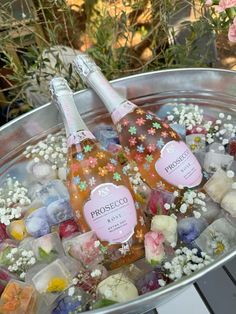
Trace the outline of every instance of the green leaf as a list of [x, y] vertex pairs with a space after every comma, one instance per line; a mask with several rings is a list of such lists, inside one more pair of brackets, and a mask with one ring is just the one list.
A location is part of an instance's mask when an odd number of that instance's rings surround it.
[[44, 250], [42, 249], [44, 248], [40, 247], [38, 248], [39, 258], [41, 260], [46, 260], [48, 261], [53, 259], [57, 253], [55, 250], [53, 250], [48, 253]]
[[101, 299], [103, 300], [98, 300], [98, 301], [94, 303], [93, 308], [94, 309], [96, 309], [104, 307], [118, 303], [112, 300], [106, 299]]
[[50, 253], [49, 254], [40, 247], [39, 246], [38, 251], [40, 259], [47, 259], [48, 258]]
[[0, 254], [0, 264], [5, 266], [9, 266], [11, 264], [10, 260], [6, 257], [11, 251], [12, 248], [10, 247], [8, 247], [4, 249]]

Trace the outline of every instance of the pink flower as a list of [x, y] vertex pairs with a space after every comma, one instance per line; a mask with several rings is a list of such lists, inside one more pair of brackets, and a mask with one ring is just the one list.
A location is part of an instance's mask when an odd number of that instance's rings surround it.
[[87, 161], [89, 166], [93, 168], [97, 165], [97, 158], [92, 158], [94, 157], [90, 156]]
[[172, 203], [173, 199], [173, 193], [171, 193], [161, 189], [155, 189], [151, 191], [150, 196], [148, 207], [152, 215], [160, 214], [161, 215], [168, 215], [168, 211], [165, 207], [164, 205], [167, 203]]
[[151, 152], [155, 151], [156, 147], [155, 148], [155, 144], [152, 143], [147, 146], [147, 150], [151, 153]]
[[163, 243], [165, 239], [164, 238], [163, 234], [161, 232], [157, 232], [151, 231], [145, 234], [145, 236], [144, 245], [145, 243], [145, 257], [148, 262], [152, 265], [154, 266], [160, 263], [161, 263], [165, 256], [164, 248]]
[[135, 137], [131, 137], [129, 140], [130, 146], [136, 146], [134, 145], [138, 142], [137, 141]]
[[229, 41], [234, 42], [236, 42], [236, 16], [233, 21], [233, 24], [229, 27], [228, 36]]
[[141, 116], [141, 118], [139, 118], [136, 120], [136, 124], [140, 126], [142, 126], [145, 122], [145, 118], [144, 120]]
[[153, 135], [156, 133], [156, 130], [153, 128], [149, 129], [148, 130], [148, 134]]
[[115, 166], [110, 163], [109, 162], [106, 166], [108, 171], [110, 172], [114, 172], [115, 170]]
[[206, 6], [209, 7], [213, 5], [213, 1], [211, 0], [206, 0], [205, 3]]
[[219, 13], [222, 12], [227, 9], [236, 6], [236, 0], [220, 0], [219, 5], [216, 6], [216, 9]]

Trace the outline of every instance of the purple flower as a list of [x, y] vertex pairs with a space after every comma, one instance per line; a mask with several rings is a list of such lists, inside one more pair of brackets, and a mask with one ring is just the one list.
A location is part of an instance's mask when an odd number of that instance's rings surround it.
[[187, 244], [191, 244], [201, 233], [207, 226], [207, 221], [206, 223], [205, 219], [201, 218], [198, 219], [193, 217], [189, 217], [179, 221], [178, 224], [177, 231], [178, 229], [179, 240]]

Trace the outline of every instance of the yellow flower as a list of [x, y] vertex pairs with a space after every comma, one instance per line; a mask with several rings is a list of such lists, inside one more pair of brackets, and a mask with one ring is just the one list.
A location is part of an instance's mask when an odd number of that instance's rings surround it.
[[222, 254], [224, 252], [225, 248], [224, 244], [221, 242], [217, 242], [216, 245], [216, 249], [215, 247], [214, 253], [217, 255]]
[[198, 143], [201, 142], [201, 137], [198, 136], [194, 138], [194, 142]]
[[192, 144], [191, 143], [190, 148], [193, 152], [196, 148], [196, 145], [195, 144]]
[[48, 286], [46, 291], [49, 292], [60, 292], [64, 290], [68, 287], [68, 281], [66, 279], [58, 277], [56, 277], [52, 278], [48, 283]]

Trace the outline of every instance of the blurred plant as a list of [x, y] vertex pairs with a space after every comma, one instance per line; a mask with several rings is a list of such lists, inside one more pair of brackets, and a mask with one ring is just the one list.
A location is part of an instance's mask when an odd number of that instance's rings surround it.
[[3, 31], [0, 40], [0, 61], [4, 64], [3, 68], [8, 73], [3, 75], [0, 68], [0, 76], [4, 81], [4, 87], [1, 91], [5, 93], [7, 100], [7, 104], [5, 112], [6, 120], [14, 117], [21, 113], [31, 109], [35, 105], [44, 103], [49, 100], [48, 83], [51, 78], [56, 75], [63, 75], [68, 81], [73, 90], [77, 90], [85, 87], [74, 73], [70, 62], [77, 50], [86, 51], [93, 57], [108, 79], [113, 79], [132, 74], [173, 67], [194, 66], [205, 66], [209, 65], [204, 55], [197, 54], [197, 42], [206, 32], [205, 24], [194, 22], [189, 24], [190, 33], [182, 44], [170, 43], [170, 37], [176, 37], [170, 25], [170, 21], [173, 16], [182, 10], [184, 2], [191, 6], [195, 0], [184, 1], [180, 0], [53, 0], [36, 0], [32, 3], [28, 0], [19, 0], [22, 5], [22, 14], [21, 19], [14, 17], [12, 10], [15, 0], [4, 0], [5, 4], [0, 6], [0, 26]]
[[230, 42], [236, 42], [236, 0], [201, 0], [203, 4], [204, 5], [209, 8], [210, 16], [209, 20], [211, 24], [213, 30], [217, 33], [226, 32], [227, 30], [228, 34], [228, 38]]

